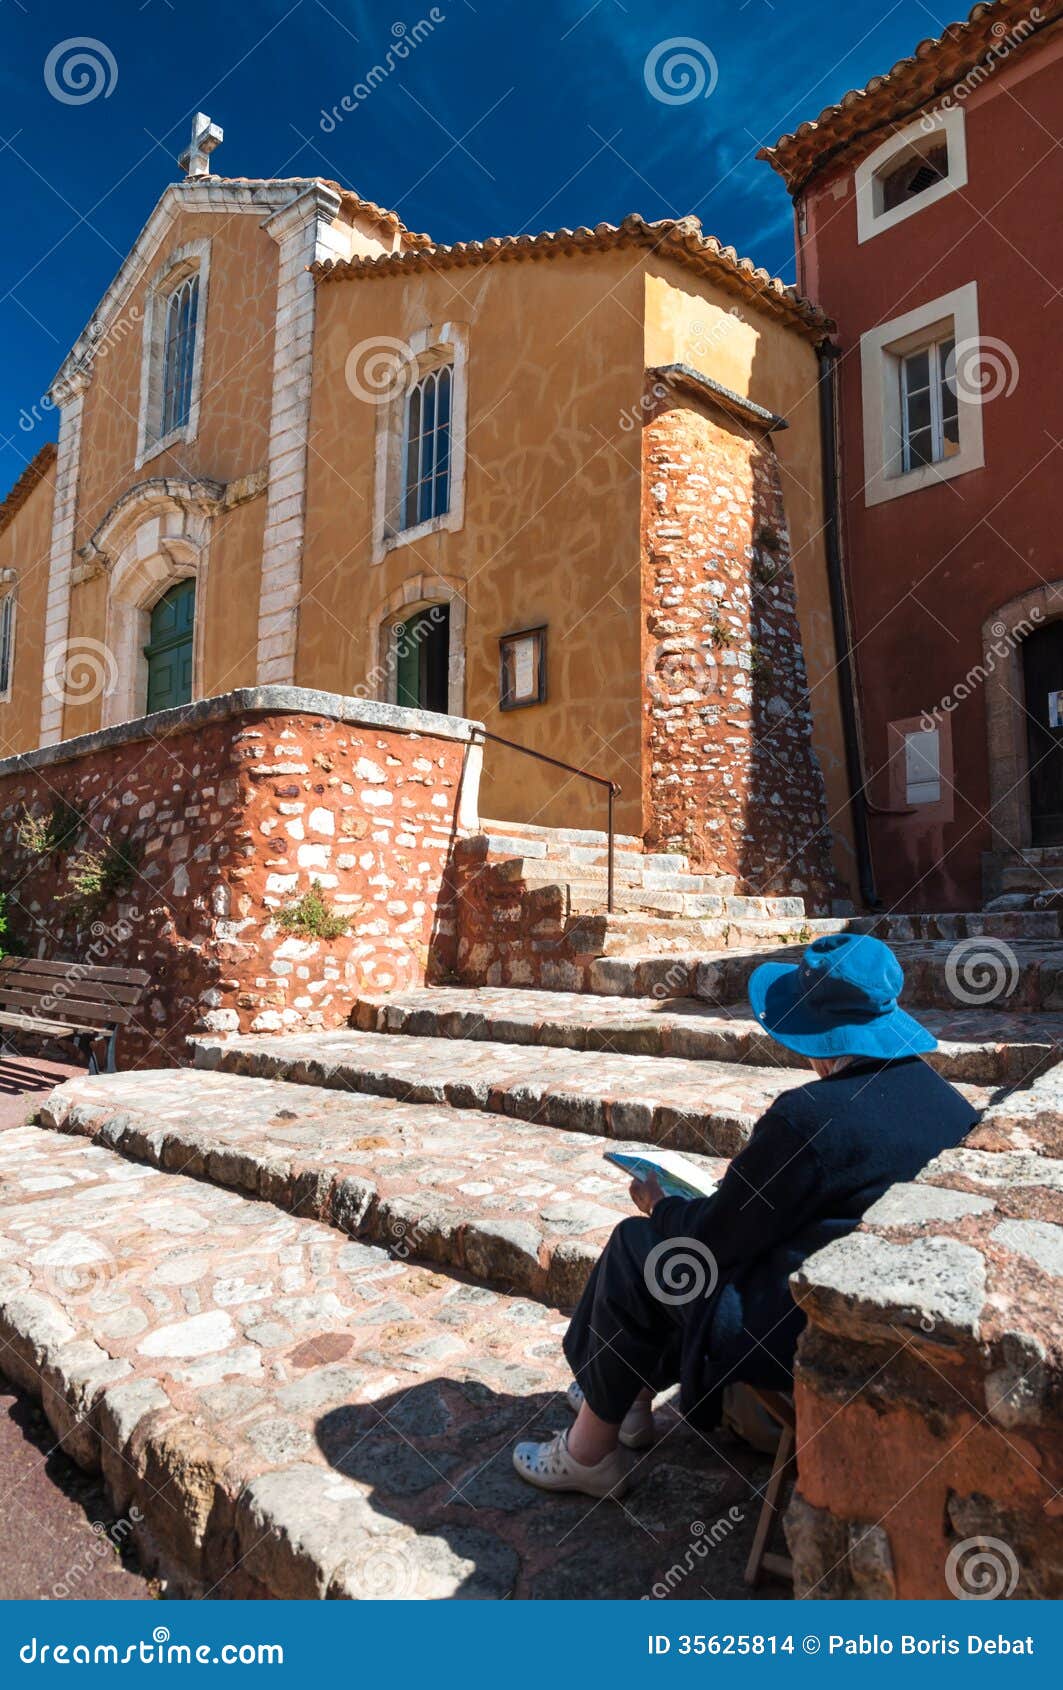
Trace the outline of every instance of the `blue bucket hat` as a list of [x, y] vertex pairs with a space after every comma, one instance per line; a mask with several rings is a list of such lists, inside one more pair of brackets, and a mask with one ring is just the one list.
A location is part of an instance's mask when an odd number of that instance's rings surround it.
[[899, 962], [886, 944], [870, 936], [840, 932], [820, 939], [808, 948], [799, 964], [765, 963], [756, 969], [749, 980], [749, 999], [758, 1022], [783, 1046], [808, 1057], [866, 1056], [881, 1059], [894, 1059], [932, 1051], [938, 1041], [897, 1003], [905, 978]]

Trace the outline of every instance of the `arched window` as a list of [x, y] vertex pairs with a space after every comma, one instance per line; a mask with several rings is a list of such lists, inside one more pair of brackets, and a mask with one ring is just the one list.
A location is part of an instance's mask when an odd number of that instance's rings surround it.
[[199, 291], [199, 277], [197, 271], [182, 280], [169, 296], [166, 305], [164, 348], [161, 433], [163, 437], [187, 426], [190, 417], [195, 353], [195, 337]]
[[404, 518], [404, 527], [409, 528], [446, 514], [449, 509], [450, 477], [452, 368], [449, 363], [430, 371], [415, 383], [407, 397]]

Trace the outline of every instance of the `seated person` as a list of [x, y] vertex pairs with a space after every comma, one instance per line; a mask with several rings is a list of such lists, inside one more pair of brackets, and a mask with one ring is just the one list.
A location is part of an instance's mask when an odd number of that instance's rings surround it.
[[757, 1021], [780, 1043], [808, 1058], [818, 1077], [809, 1084], [785, 1091], [763, 1116], [712, 1196], [695, 1200], [663, 1196], [655, 1182], [632, 1184], [631, 1195], [644, 1216], [620, 1221], [593, 1272], [563, 1342], [575, 1379], [567, 1398], [577, 1416], [571, 1428], [545, 1443], [519, 1443], [513, 1456], [520, 1477], [543, 1489], [620, 1496], [630, 1482], [631, 1450], [653, 1441], [653, 1395], [678, 1381], [683, 1415], [710, 1430], [719, 1424], [723, 1388], [735, 1382], [789, 1392], [797, 1340], [806, 1320], [789, 1290], [789, 1277], [815, 1250], [855, 1229], [866, 1210], [895, 1182], [912, 1180], [935, 1155], [962, 1142], [978, 1118], [970, 1103], [921, 1058], [937, 1041], [898, 1005], [904, 973], [889, 947], [872, 937], [838, 933], [811, 944], [799, 965], [765, 963], [752, 974], [748, 992]]

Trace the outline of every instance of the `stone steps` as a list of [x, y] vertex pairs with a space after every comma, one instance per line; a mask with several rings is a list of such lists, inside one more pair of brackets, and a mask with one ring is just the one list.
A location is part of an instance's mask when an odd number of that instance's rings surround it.
[[[608, 1138], [641, 1141], [712, 1156], [732, 1157], [745, 1145], [759, 1117], [780, 1092], [807, 1082], [808, 1071], [679, 1058], [539, 1048], [532, 1066], [525, 1046], [496, 1042], [335, 1031], [314, 1035], [243, 1035], [221, 1040], [197, 1036], [189, 1042], [196, 1068], [375, 1094], [413, 1103], [447, 1103], [456, 1108], [484, 1110], [522, 1120]], [[989, 1098], [978, 1088], [966, 1088], [976, 1106], [983, 1107]]]
[[[900, 942], [891, 946], [905, 971], [904, 1004], [914, 1010], [934, 1008], [950, 1011], [973, 1009], [1012, 1013], [1049, 1012], [1063, 1010], [1063, 941], [1004, 941], [991, 937], [987, 940]], [[655, 944], [644, 949], [625, 948], [597, 957], [586, 973], [587, 990], [609, 996], [666, 998], [695, 997], [717, 1005], [730, 1006], [744, 1001], [751, 972], [765, 960], [799, 962], [804, 946], [729, 948], [723, 951], [706, 950], [678, 937], [673, 950], [665, 953]]]
[[[6, 1376], [41, 1404], [64, 1450], [85, 1469], [102, 1472], [116, 1512], [133, 1520], [141, 1563], [167, 1577], [171, 1596], [267, 1599], [646, 1597], [684, 1555], [701, 1522], [722, 1521], [710, 1564], [697, 1566], [675, 1595], [749, 1596], [740, 1580], [768, 1471], [765, 1460], [735, 1446], [712, 1446], [666, 1407], [658, 1413], [659, 1444], [639, 1465], [636, 1485], [620, 1508], [562, 1495], [544, 1505], [512, 1472], [509, 1455], [518, 1436], [546, 1436], [568, 1420], [560, 1395], [569, 1379], [558, 1346], [564, 1323], [550, 1307], [401, 1260], [325, 1225], [180, 1171], [143, 1165], [82, 1137], [26, 1126], [0, 1132], [0, 1351]], [[85, 1082], [104, 1091], [111, 1078]]]
[[[188, 1068], [75, 1078], [59, 1086], [38, 1112], [43, 1127], [83, 1135], [123, 1155], [270, 1201], [289, 1213], [324, 1221], [405, 1261], [409, 1256], [463, 1271], [477, 1281], [564, 1307], [573, 1306], [614, 1225], [632, 1212], [626, 1179], [601, 1159], [610, 1140], [526, 1123], [485, 1111], [458, 1114], [448, 1105], [402, 1103], [387, 1097]], [[722, 1176], [726, 1161], [696, 1157], [714, 1180]]]
[[[352, 1026], [362, 1031], [552, 1047], [625, 1054], [808, 1069], [806, 1061], [765, 1035], [746, 1004], [716, 1008], [695, 999], [639, 999], [529, 990], [435, 987], [388, 995], [361, 997], [353, 1004]], [[1063, 1039], [1063, 1018], [1048, 1015], [1020, 1017], [986, 1011], [925, 1010], [919, 1018], [941, 1043], [928, 1060], [949, 1080], [992, 1086], [1026, 1082], [1059, 1057]]]

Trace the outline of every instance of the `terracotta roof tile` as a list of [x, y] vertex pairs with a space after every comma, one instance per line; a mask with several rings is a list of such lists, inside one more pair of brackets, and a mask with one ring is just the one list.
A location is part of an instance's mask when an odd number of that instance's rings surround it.
[[5, 530], [29, 498], [37, 484], [42, 480], [56, 460], [58, 448], [54, 442], [47, 442], [40, 449], [18, 478], [7, 495], [0, 504], [0, 534]]
[[988, 56], [995, 61], [1007, 43], [1009, 52], [1018, 51], [1063, 18], [1063, 0], [1044, 0], [1034, 9], [1027, 0], [988, 0], [974, 6], [966, 21], [949, 24], [939, 37], [922, 40], [911, 55], [899, 61], [888, 73], [872, 78], [864, 88], [848, 91], [838, 103], [825, 108], [815, 120], [802, 123], [798, 128], [759, 152], [785, 180], [792, 193], [800, 192], [808, 180], [861, 138], [889, 123], [908, 118], [953, 86]]
[[320, 281], [356, 280], [527, 259], [548, 260], [563, 256], [638, 247], [655, 251], [709, 277], [726, 290], [745, 299], [751, 306], [790, 323], [811, 338], [819, 339], [833, 327], [832, 320], [788, 285], [704, 233], [697, 217], [648, 222], [635, 213], [616, 226], [605, 222], [593, 228], [564, 229], [532, 235], [508, 236], [445, 245], [428, 245], [390, 255], [312, 265], [313, 272]]

